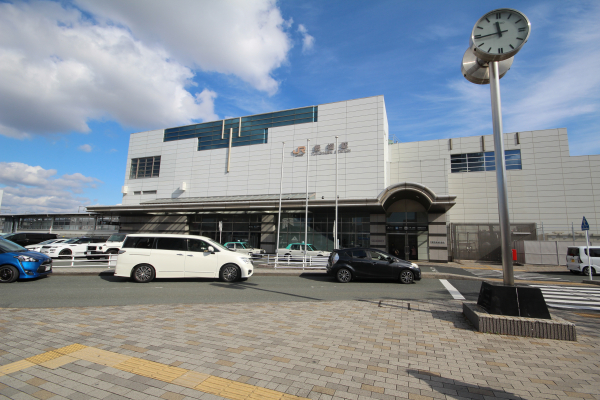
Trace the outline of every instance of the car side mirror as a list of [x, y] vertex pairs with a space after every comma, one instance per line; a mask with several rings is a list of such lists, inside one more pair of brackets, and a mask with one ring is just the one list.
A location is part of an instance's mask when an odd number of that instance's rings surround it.
[[216, 253], [215, 252], [215, 250], [213, 246], [208, 246], [208, 247], [207, 251], [211, 253], [212, 254]]

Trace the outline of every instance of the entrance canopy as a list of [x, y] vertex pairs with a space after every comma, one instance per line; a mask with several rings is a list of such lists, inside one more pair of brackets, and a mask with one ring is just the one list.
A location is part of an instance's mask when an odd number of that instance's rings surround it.
[[437, 195], [429, 188], [421, 184], [414, 182], [402, 182], [388, 187], [378, 195], [378, 200], [382, 207], [386, 211], [395, 203], [401, 200], [412, 200], [423, 206], [428, 213], [444, 213], [456, 204], [455, 200], [457, 196], [445, 195]]

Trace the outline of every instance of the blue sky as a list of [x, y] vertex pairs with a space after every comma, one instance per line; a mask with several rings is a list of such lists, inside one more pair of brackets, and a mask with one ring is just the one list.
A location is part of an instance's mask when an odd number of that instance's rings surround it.
[[600, 3], [596, 1], [306, 1], [210, 1], [190, 0], [164, 1], [77, 0], [60, 2], [48, 1], [0, 2], [0, 189], [4, 190], [2, 213], [45, 212], [75, 212], [82, 206], [120, 204], [130, 133], [192, 123], [384, 94], [391, 136], [400, 142], [492, 134], [489, 86], [468, 83], [459, 71], [474, 23], [484, 14], [496, 8], [515, 8], [526, 14], [532, 22], [531, 36], [501, 83], [505, 132], [567, 127], [571, 155], [600, 154], [600, 73], [600, 31], [596, 25], [600, 17]]

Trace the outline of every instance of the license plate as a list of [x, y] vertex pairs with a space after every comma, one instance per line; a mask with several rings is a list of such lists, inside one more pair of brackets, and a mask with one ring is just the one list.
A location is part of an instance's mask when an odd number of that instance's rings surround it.
[[45, 269], [45, 271], [49, 271], [51, 268], [51, 266], [46, 266]]

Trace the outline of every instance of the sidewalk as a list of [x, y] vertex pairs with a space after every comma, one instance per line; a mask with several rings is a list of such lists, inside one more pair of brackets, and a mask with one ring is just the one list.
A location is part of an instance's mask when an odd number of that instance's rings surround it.
[[0, 346], [0, 399], [218, 399], [444, 399], [571, 399], [600, 398], [600, 319], [580, 314], [557, 312], [560, 317], [573, 320], [578, 324], [578, 343], [476, 333], [463, 316], [460, 301], [410, 302], [383, 298], [381, 306], [378, 301], [302, 302], [248, 304], [135, 306], [45, 309], [0, 309], [0, 324], [3, 340]]

